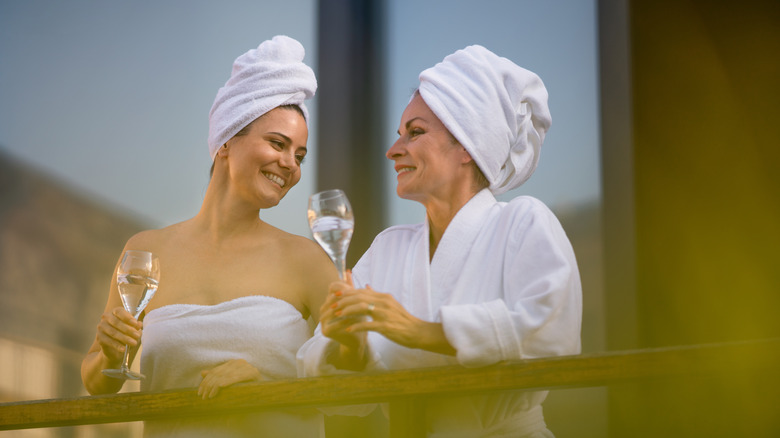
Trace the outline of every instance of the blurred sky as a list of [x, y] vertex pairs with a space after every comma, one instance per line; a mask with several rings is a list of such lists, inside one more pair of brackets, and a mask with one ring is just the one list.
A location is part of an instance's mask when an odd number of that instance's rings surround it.
[[[235, 1], [181, 0], [152, 1], [86, 0], [0, 0], [0, 147], [15, 156], [42, 169], [86, 195], [158, 228], [196, 215], [207, 186], [210, 163], [207, 149], [208, 113], [218, 88], [228, 79], [234, 58], [279, 33], [299, 40], [307, 50], [305, 61], [317, 71], [316, 0]], [[468, 44], [480, 44], [539, 74], [548, 88], [553, 124], [543, 146], [539, 169], [526, 184], [501, 198], [530, 193], [558, 210], [600, 199], [595, 0], [526, 1], [522, 0], [387, 0], [387, 93], [385, 149], [395, 140], [399, 117], [416, 85], [419, 72]], [[307, 196], [314, 191], [316, 153], [316, 133], [310, 132], [309, 153], [301, 181], [276, 208], [261, 212], [261, 217], [287, 231], [310, 236], [305, 217]], [[391, 209], [387, 224], [421, 221], [422, 207], [394, 196], [395, 179], [389, 160], [386, 175]], [[312, 117], [312, 128], [316, 131], [316, 98], [308, 104]]]

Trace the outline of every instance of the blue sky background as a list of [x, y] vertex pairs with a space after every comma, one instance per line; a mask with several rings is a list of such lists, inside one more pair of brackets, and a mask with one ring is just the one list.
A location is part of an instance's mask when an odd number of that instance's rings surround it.
[[[133, 2], [85, 0], [1, 0], [0, 5], [0, 147], [15, 156], [42, 169], [82, 193], [158, 228], [196, 215], [207, 185], [210, 162], [207, 149], [208, 113], [218, 88], [228, 79], [234, 58], [279, 33], [298, 39], [307, 50], [305, 61], [317, 71], [316, 1], [308, 0], [214, 2], [203, 0], [138, 1]], [[598, 131], [598, 99], [595, 0], [526, 1], [520, 0], [396, 0], [387, 2], [387, 122], [384, 149], [395, 141], [398, 121], [420, 71], [440, 61], [446, 55], [470, 44], [480, 44], [541, 75], [549, 91], [553, 124], [543, 146], [539, 169], [526, 184], [501, 199], [527, 193], [541, 199], [557, 211], [600, 199]], [[309, 236], [305, 215], [307, 196], [314, 191], [316, 153], [316, 133], [310, 132], [310, 152], [301, 181], [275, 209], [261, 212], [261, 217], [287, 231]], [[391, 161], [386, 173], [390, 211], [387, 224], [417, 221], [422, 217], [421, 206], [395, 198]], [[316, 131], [316, 99], [307, 105], [312, 113], [312, 128]]]

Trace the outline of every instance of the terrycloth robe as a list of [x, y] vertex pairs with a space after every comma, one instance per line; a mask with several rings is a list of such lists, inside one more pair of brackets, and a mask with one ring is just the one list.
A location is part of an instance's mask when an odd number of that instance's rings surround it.
[[[374, 290], [390, 293], [412, 314], [423, 320], [441, 322], [447, 339], [458, 352], [454, 357], [403, 347], [371, 331], [368, 338], [371, 369], [400, 369], [461, 364], [465, 366], [480, 366], [505, 361], [580, 353], [581, 301], [581, 284], [573, 250], [557, 218], [543, 203], [531, 197], [518, 197], [508, 203], [500, 202], [486, 189], [474, 196], [456, 215], [445, 232], [430, 263], [428, 223], [392, 227], [380, 233], [353, 270], [353, 280], [359, 289], [369, 284]], [[544, 391], [508, 393], [436, 399], [427, 405], [428, 437], [457, 437], [550, 436], [543, 419], [540, 405], [548, 393]], [[318, 327], [314, 337], [298, 351], [299, 376], [307, 376], [337, 373], [336, 369], [323, 360], [336, 343], [321, 335]]]

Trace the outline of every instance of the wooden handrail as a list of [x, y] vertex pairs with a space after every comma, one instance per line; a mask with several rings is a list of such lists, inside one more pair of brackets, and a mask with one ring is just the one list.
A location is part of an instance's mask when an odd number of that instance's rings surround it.
[[413, 403], [422, 396], [461, 395], [508, 390], [532, 390], [603, 386], [627, 381], [694, 374], [699, 376], [769, 369], [776, 371], [780, 365], [780, 339], [763, 340], [624, 351], [528, 360], [479, 368], [467, 368], [456, 366], [273, 381], [235, 386], [223, 390], [218, 397], [204, 401], [197, 396], [196, 389], [124, 393], [111, 395], [4, 403], [0, 404], [0, 430], [5, 430], [135, 421], [162, 418], [213, 415], [295, 407], [319, 407], [350, 404], [390, 402], [391, 431], [407, 430], [420, 420], [393, 417], [393, 412], [414, 411], [403, 407], [403, 403]]

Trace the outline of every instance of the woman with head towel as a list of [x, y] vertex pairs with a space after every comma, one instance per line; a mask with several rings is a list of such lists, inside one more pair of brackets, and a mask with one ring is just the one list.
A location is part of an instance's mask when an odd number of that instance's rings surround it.
[[[543, 203], [529, 196], [516, 197], [509, 202], [498, 202], [495, 196], [522, 185], [536, 168], [542, 143], [551, 122], [545, 86], [537, 75], [476, 44], [447, 56], [442, 62], [420, 73], [420, 85], [400, 118], [399, 138], [386, 154], [397, 172], [397, 195], [423, 204], [427, 220], [420, 224], [395, 226], [380, 233], [353, 269], [351, 282], [334, 282], [321, 310], [319, 332], [299, 350], [299, 375], [308, 376], [359, 370], [401, 369], [459, 364], [470, 367], [530, 358], [580, 353], [581, 287], [575, 256], [568, 238], [555, 216]], [[547, 392], [509, 392], [496, 394], [426, 399], [426, 437], [551, 437], [540, 408]]]
[[[158, 255], [161, 268], [159, 288], [139, 322], [123, 309], [114, 283], [94, 341], [82, 365], [82, 380], [91, 394], [117, 393], [124, 381], [102, 375], [101, 370], [119, 366], [126, 343], [134, 356], [143, 338], [141, 364], [142, 390], [198, 387], [198, 394], [204, 398], [214, 397], [222, 387], [245, 382], [296, 377], [295, 352], [310, 337], [321, 306], [330, 283], [339, 277], [325, 252], [310, 239], [289, 234], [264, 222], [259, 216], [261, 210], [274, 207], [299, 180], [308, 140], [307, 111], [303, 101], [314, 96], [317, 85], [313, 70], [303, 63], [304, 49], [296, 39], [278, 35], [235, 59], [228, 83], [219, 90], [209, 115], [209, 149], [213, 161], [212, 176], [200, 210], [195, 217], [159, 230], [144, 231], [130, 238], [124, 249], [146, 250]], [[260, 413], [201, 418], [146, 421], [145, 436], [223, 436], [316, 437], [322, 434], [322, 417], [313, 410]]]

